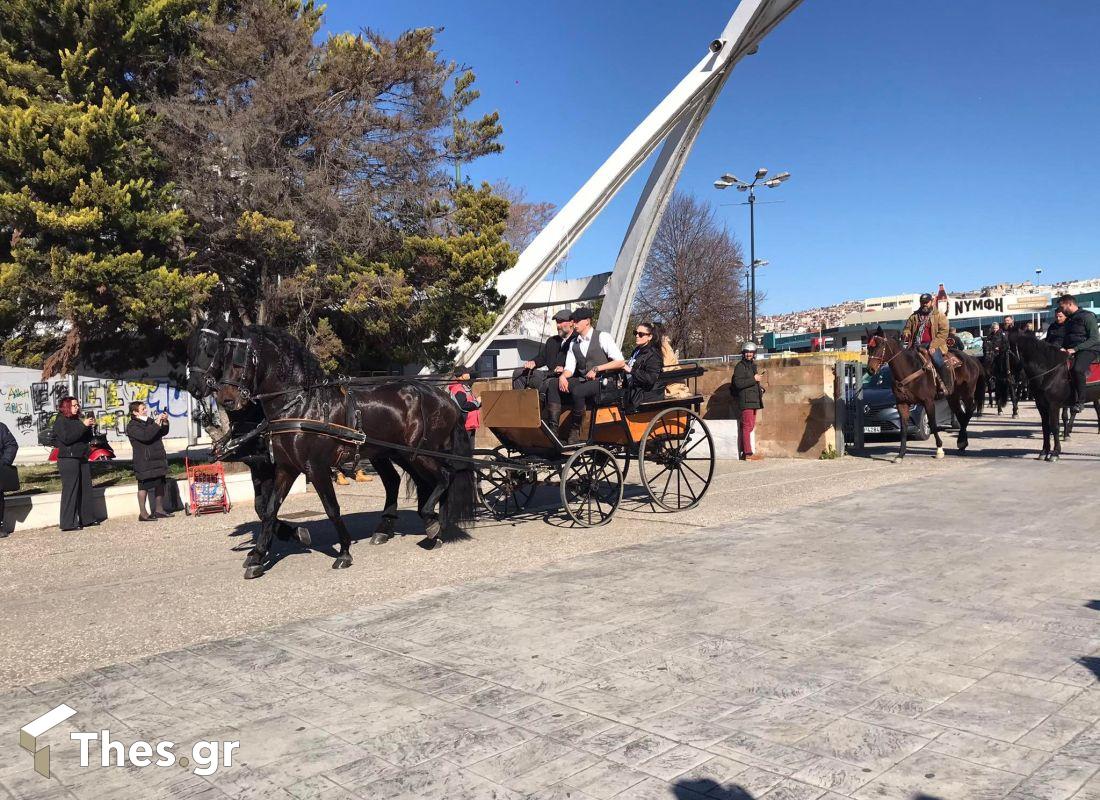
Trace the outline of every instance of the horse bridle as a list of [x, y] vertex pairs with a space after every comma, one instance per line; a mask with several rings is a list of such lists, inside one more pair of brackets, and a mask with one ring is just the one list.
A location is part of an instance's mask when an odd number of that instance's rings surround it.
[[[889, 366], [892, 361], [904, 352], [904, 347], [888, 359], [884, 359], [882, 355], [870, 354], [868, 366], [870, 367], [870, 359], [877, 359], [880, 363], [875, 372], [885, 366]], [[882, 341], [876, 343], [876, 351], [879, 347], [885, 353], [886, 345], [886, 336], [876, 337]]]

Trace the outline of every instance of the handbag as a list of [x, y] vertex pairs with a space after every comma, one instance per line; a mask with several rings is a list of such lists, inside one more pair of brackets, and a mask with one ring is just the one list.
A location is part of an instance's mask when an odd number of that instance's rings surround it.
[[615, 405], [619, 403], [623, 397], [624, 377], [623, 373], [614, 373], [600, 376], [597, 380], [599, 381], [599, 390], [597, 396], [597, 405], [601, 407]]
[[0, 491], [7, 493], [19, 491], [20, 489], [18, 470], [14, 465], [6, 465], [0, 464]]

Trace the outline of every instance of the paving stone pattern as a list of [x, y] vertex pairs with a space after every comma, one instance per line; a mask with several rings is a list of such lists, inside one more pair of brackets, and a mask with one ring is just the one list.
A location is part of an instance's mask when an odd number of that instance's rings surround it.
[[[753, 798], [772, 800], [915, 798], [954, 800], [1100, 800], [1100, 549], [1093, 500], [1098, 466], [1089, 460], [1050, 465], [1018, 461], [980, 464], [943, 482], [880, 489], [774, 518], [726, 526], [563, 562], [122, 664], [0, 695], [0, 715], [9, 728], [0, 739], [0, 794], [14, 798], [270, 798], [302, 800], [348, 798], [530, 798], [534, 800]], [[204, 778], [181, 768], [80, 768], [67, 731], [104, 729], [118, 740], [241, 740], [235, 765]], [[14, 731], [61, 701], [80, 712], [52, 734], [54, 778], [37, 776]]]

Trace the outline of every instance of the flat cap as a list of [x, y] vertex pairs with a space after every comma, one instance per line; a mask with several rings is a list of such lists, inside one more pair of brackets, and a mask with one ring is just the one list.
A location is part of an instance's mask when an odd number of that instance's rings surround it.
[[557, 322], [571, 321], [573, 318], [573, 312], [568, 309], [563, 309], [555, 313], [553, 317], [554, 321]]
[[579, 307], [573, 311], [572, 318], [576, 321], [584, 319], [592, 319], [594, 315], [593, 310], [587, 307]]

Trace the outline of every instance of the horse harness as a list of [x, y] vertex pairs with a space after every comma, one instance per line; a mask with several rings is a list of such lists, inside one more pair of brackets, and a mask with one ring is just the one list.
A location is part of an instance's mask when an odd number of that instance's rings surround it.
[[[241, 383], [223, 379], [215, 381], [208, 376], [206, 381], [216, 386], [228, 386], [236, 389], [245, 402], [256, 402], [279, 396], [297, 394], [304, 404], [306, 394], [324, 388], [339, 388], [345, 399], [345, 424], [305, 418], [281, 418], [268, 421], [266, 433], [271, 436], [305, 433], [332, 438], [352, 448], [352, 452], [365, 445], [369, 445], [411, 454], [413, 458], [424, 456], [471, 465], [480, 464], [476, 459], [423, 449], [424, 437], [414, 446], [404, 445], [372, 437], [361, 431], [361, 414], [352, 401], [354, 389], [350, 381], [326, 381], [310, 386], [293, 387], [279, 391], [254, 394]], [[222, 344], [232, 344], [231, 363], [236, 367], [256, 366], [257, 356], [250, 340], [236, 337], [226, 337]], [[322, 416], [331, 417], [331, 404], [326, 401], [321, 406]], [[386, 377], [379, 379], [362, 381], [367, 384], [391, 382], [396, 377]], [[337, 451], [336, 464], [341, 463], [345, 457], [342, 448]], [[202, 372], [208, 373], [213, 363]], [[217, 333], [204, 328], [202, 332]], [[428, 428], [425, 420], [423, 427]]]

